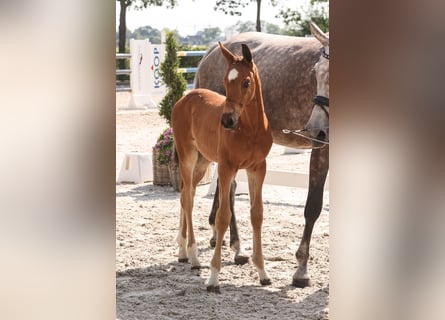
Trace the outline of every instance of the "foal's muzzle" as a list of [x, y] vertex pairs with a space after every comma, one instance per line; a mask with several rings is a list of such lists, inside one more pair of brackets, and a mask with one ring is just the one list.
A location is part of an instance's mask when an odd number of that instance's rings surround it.
[[223, 113], [221, 117], [221, 123], [224, 128], [225, 129], [230, 130], [234, 130], [237, 126], [238, 120], [235, 113]]

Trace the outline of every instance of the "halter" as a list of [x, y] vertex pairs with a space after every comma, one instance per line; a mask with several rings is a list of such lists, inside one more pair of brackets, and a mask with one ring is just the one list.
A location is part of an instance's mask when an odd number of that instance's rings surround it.
[[[313, 102], [314, 104], [320, 106], [326, 114], [329, 119], [329, 113], [327, 108], [329, 107], [329, 98], [322, 96], [316, 95], [315, 97], [314, 95]], [[325, 59], [329, 60], [329, 55], [326, 51], [324, 45], [321, 49], [321, 54]]]
[[322, 56], [327, 59], [329, 60], [329, 56], [330, 57], [328, 53], [326, 53], [326, 51], [324, 47], [322, 47], [321, 52]]
[[322, 96], [316, 95], [315, 97], [314, 95], [313, 102], [314, 104], [320, 106], [323, 111], [325, 112], [329, 120], [329, 110], [328, 112], [329, 104], [329, 98]]

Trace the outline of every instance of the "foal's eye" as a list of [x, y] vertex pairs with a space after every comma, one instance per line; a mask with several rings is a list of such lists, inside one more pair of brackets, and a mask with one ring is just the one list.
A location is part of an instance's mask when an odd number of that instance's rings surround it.
[[248, 88], [250, 85], [250, 81], [249, 80], [245, 80], [242, 85], [243, 85], [244, 88]]

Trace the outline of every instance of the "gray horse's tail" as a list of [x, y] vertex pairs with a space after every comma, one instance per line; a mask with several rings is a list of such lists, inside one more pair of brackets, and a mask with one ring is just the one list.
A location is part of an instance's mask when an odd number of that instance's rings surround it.
[[199, 75], [200, 67], [202, 63], [215, 48], [217, 48], [218, 44], [216, 43], [211, 46], [210, 46], [205, 54], [200, 61], [197, 68], [198, 68], [194, 78], [194, 83], [193, 81], [194, 88], [199, 88]]

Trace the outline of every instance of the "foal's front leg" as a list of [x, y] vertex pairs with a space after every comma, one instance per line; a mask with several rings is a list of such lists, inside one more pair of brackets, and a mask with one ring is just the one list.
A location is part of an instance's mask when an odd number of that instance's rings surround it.
[[231, 182], [235, 175], [236, 171], [220, 165], [218, 166], [219, 186], [219, 207], [216, 214], [215, 226], [216, 236], [216, 244], [213, 256], [210, 265], [211, 273], [207, 287], [207, 291], [216, 293], [220, 293], [218, 277], [221, 269], [221, 259], [222, 243], [231, 218], [230, 203], [230, 196], [229, 194]]
[[246, 170], [248, 175], [249, 191], [251, 206], [251, 222], [253, 230], [253, 250], [252, 261], [256, 267], [260, 278], [260, 283], [263, 285], [270, 285], [271, 281], [269, 276], [264, 267], [264, 258], [262, 248], [262, 232], [263, 212], [262, 189], [263, 184], [266, 172], [266, 160], [264, 162], [253, 169]]

